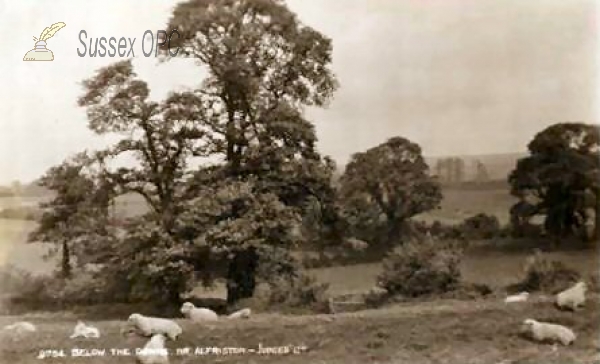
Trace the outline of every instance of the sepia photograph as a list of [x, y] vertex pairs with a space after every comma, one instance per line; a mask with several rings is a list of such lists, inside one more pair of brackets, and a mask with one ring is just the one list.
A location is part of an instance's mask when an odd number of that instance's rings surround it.
[[190, 364], [194, 363], [309, 364], [600, 364], [600, 0], [54, 0], [0, 0], [0, 262], [0, 364]]

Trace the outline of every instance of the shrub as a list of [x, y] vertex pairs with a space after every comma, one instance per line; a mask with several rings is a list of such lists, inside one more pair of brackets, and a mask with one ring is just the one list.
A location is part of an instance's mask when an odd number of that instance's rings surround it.
[[528, 292], [541, 291], [554, 294], [563, 290], [580, 280], [580, 274], [576, 271], [568, 267], [561, 262], [548, 259], [543, 253], [537, 250], [534, 254], [528, 257], [524, 268], [525, 276], [522, 281], [509, 287], [509, 291], [530, 291]]
[[20, 289], [28, 284], [32, 279], [32, 274], [26, 271], [17, 268], [11, 265], [10, 265], [0, 270], [0, 290], [5, 294], [9, 294], [17, 292]]
[[377, 308], [388, 302], [389, 298], [390, 298], [390, 294], [387, 290], [380, 287], [372, 287], [368, 292], [363, 295], [363, 297], [366, 307], [371, 308]]
[[460, 227], [459, 227], [464, 237], [468, 239], [490, 239], [501, 235], [502, 231], [498, 218], [493, 215], [489, 215], [482, 213], [477, 214], [464, 220]]
[[281, 278], [272, 280], [269, 284], [269, 289], [265, 291], [267, 305], [276, 309], [299, 311], [307, 311], [326, 312], [327, 308], [327, 300], [326, 293], [329, 287], [328, 283], [320, 283], [313, 277], [304, 274], [300, 274], [293, 278]]
[[5, 300], [4, 305], [10, 313], [17, 313], [40, 310], [49, 311], [60, 310], [80, 305], [83, 306], [117, 302], [119, 297], [111, 287], [116, 281], [107, 280], [96, 276], [97, 273], [82, 271], [77, 271], [70, 280], [51, 275], [36, 275], [14, 268], [10, 267], [0, 272], [0, 286]]
[[518, 225], [514, 223], [510, 223], [509, 230], [511, 236], [517, 238], [524, 238], [539, 239], [544, 238], [545, 234], [544, 229], [542, 225], [535, 224], [527, 222]]
[[460, 276], [459, 264], [462, 256], [462, 249], [454, 242], [441, 242], [428, 239], [420, 242], [413, 241], [396, 248], [383, 262], [383, 272], [378, 278], [378, 285], [393, 295], [398, 294], [409, 297], [415, 297], [428, 294], [444, 293], [455, 289], [459, 286]]
[[38, 276], [28, 273], [13, 269], [2, 272], [2, 285], [4, 296], [3, 306], [11, 314], [16, 314], [28, 311], [37, 310], [56, 310], [62, 308], [60, 302], [57, 300], [60, 289], [60, 282], [52, 276]]
[[445, 298], [459, 300], [470, 300], [477, 299], [488, 296], [494, 293], [492, 288], [484, 284], [462, 284], [454, 290], [445, 293], [440, 297]]

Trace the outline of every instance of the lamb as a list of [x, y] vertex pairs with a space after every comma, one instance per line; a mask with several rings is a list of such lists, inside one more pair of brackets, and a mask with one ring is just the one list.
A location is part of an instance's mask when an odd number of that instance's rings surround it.
[[182, 306], [180, 312], [185, 316], [190, 319], [194, 322], [198, 323], [199, 322], [207, 322], [214, 321], [218, 320], [218, 315], [213, 311], [207, 308], [199, 308], [195, 307], [193, 303], [189, 302], [185, 302]]
[[128, 321], [129, 324], [134, 326], [144, 336], [150, 336], [158, 334], [165, 334], [169, 339], [174, 340], [182, 333], [181, 327], [174, 321], [168, 319], [144, 316], [138, 313], [134, 313], [129, 316]]
[[580, 281], [572, 287], [556, 295], [556, 304], [559, 308], [564, 309], [570, 309], [574, 311], [576, 310], [585, 303], [585, 294], [587, 290], [587, 286], [585, 282]]
[[136, 354], [137, 362], [143, 364], [169, 364], [168, 355], [168, 349], [165, 348], [166, 337], [161, 334], [157, 334], [152, 336], [142, 349], [137, 349]]
[[505, 298], [504, 302], [506, 303], [510, 303], [523, 302], [527, 301], [529, 297], [529, 293], [527, 292], [521, 292], [521, 293], [514, 295], [509, 296]]
[[20, 321], [4, 327], [4, 330], [6, 330], [14, 332], [19, 335], [22, 334], [36, 332], [37, 330], [36, 326], [29, 322], [24, 321]]
[[251, 309], [249, 308], [244, 308], [233, 313], [228, 316], [229, 319], [239, 319], [241, 318], [246, 319], [250, 318], [251, 313]]
[[83, 321], [78, 321], [74, 329], [73, 333], [70, 337], [71, 339], [76, 338], [82, 336], [86, 338], [99, 338], [100, 334], [99, 330], [95, 327], [86, 325]]
[[524, 324], [533, 339], [540, 342], [545, 341], [559, 342], [566, 346], [574, 342], [576, 338], [576, 336], [572, 330], [564, 326], [556, 324], [540, 322], [533, 319], [525, 319]]

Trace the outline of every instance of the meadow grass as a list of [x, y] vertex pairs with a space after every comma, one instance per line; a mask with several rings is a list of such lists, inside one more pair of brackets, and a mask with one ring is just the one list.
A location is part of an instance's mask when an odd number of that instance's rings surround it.
[[[182, 319], [177, 320], [183, 328], [183, 334], [178, 340], [167, 344], [171, 355], [170, 363], [335, 363], [448, 363], [453, 364], [476, 363], [545, 363], [554, 364], [577, 363], [592, 363], [598, 353], [598, 297], [594, 294], [584, 309], [576, 313], [559, 311], [545, 297], [533, 295], [530, 301], [522, 304], [508, 305], [498, 299], [465, 301], [449, 300], [391, 305], [381, 309], [333, 315], [286, 316], [275, 314], [256, 314], [249, 320], [233, 321], [223, 320], [210, 325], [198, 325]], [[103, 332], [100, 339], [69, 339], [77, 317], [54, 315], [0, 317], [0, 326], [22, 319], [34, 322], [39, 327], [37, 333], [18, 339], [3, 334], [0, 343], [0, 356], [2, 363], [21, 364], [44, 363], [134, 363], [133, 356], [111, 356], [111, 349], [129, 349], [132, 354], [148, 340], [138, 337], [126, 338], [119, 333], [125, 320], [89, 321]], [[567, 347], [536, 343], [520, 336], [521, 323], [526, 317], [568, 325], [577, 333], [578, 337], [574, 345]], [[62, 350], [69, 357], [73, 348], [106, 350], [104, 356], [50, 359], [37, 359], [40, 351], [49, 349]], [[186, 348], [192, 349], [211, 347], [245, 348], [247, 353], [227, 356], [213, 353], [205, 355], [177, 355], [177, 349]], [[259, 345], [269, 347], [295, 347], [298, 353], [261, 355], [257, 353]]]

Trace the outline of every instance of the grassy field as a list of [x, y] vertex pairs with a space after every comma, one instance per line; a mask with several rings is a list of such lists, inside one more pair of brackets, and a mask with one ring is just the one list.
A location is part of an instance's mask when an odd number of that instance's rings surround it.
[[[598, 297], [594, 295], [584, 309], [576, 313], [557, 311], [547, 297], [533, 296], [529, 302], [506, 306], [500, 299], [471, 301], [441, 300], [434, 302], [397, 304], [382, 309], [335, 315], [289, 316], [271, 314], [259, 314], [246, 321], [223, 321], [206, 327], [178, 319], [184, 331], [179, 340], [167, 344], [171, 356], [170, 363], [283, 363], [291, 364], [320, 363], [334, 364], [391, 363], [507, 364], [512, 363], [566, 364], [571, 363], [597, 363], [599, 356], [598, 324], [599, 320]], [[144, 344], [146, 339], [135, 337], [125, 338], [119, 334], [123, 321], [104, 321], [90, 322], [99, 328], [103, 335], [100, 339], [68, 339], [77, 317], [62, 314], [56, 315], [41, 314], [28, 316], [0, 318], [1, 326], [24, 318], [38, 325], [38, 332], [22, 339], [3, 336], [0, 346], [1, 363], [21, 364], [42, 363], [134, 363], [133, 356], [113, 356], [110, 349], [129, 349], [131, 353]], [[578, 336], [574, 345], [566, 347], [532, 342], [519, 334], [521, 323], [527, 317], [564, 324], [572, 328]], [[238, 355], [195, 354], [196, 348], [243, 348], [247, 353]], [[72, 357], [72, 348], [105, 350], [105, 356]], [[297, 351], [286, 355], [258, 353], [259, 346], [277, 348], [287, 347]], [[63, 350], [66, 358], [37, 359], [41, 350]], [[189, 355], [177, 355], [177, 349], [192, 348]]]
[[42, 258], [47, 251], [48, 247], [42, 244], [36, 243], [27, 243], [27, 235], [36, 227], [33, 221], [0, 219], [0, 266], [10, 265], [36, 273], [45, 273], [51, 271], [54, 266], [54, 262], [50, 261], [46, 261]]
[[514, 197], [510, 195], [508, 185], [500, 183], [492, 183], [477, 188], [474, 186], [467, 187], [451, 186], [446, 186], [442, 188], [443, 198], [440, 208], [428, 212], [420, 215], [416, 218], [430, 223], [436, 220], [446, 224], [456, 224], [462, 222], [464, 219], [482, 212], [488, 214], [495, 215], [499, 220], [501, 224], [506, 224], [509, 220], [509, 209], [517, 201]]
[[[511, 253], [491, 250], [485, 251], [469, 251], [464, 258], [460, 266], [462, 278], [465, 282], [485, 284], [498, 289], [517, 282], [523, 278], [523, 268], [529, 251], [518, 251]], [[358, 292], [364, 292], [375, 285], [377, 276], [381, 271], [381, 263], [372, 263], [347, 266], [314, 269], [309, 271], [320, 281], [330, 283], [330, 294], [340, 294]], [[565, 265], [578, 271], [582, 276], [587, 277], [598, 272], [598, 254], [591, 251], [582, 250], [580, 251], [566, 251], [548, 252], [544, 254], [550, 259], [563, 262]]]

